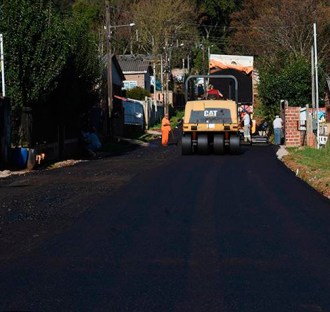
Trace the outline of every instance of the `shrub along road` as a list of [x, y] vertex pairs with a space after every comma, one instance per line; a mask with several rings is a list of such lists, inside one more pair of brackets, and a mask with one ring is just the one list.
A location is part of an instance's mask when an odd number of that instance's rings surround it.
[[[98, 183], [92, 193], [83, 187], [80, 193], [86, 193], [79, 203], [88, 207], [65, 229], [41, 240], [28, 252], [8, 261], [4, 259], [1, 266], [0, 295], [0, 311], [187, 311], [191, 312], [210, 311], [330, 311], [330, 271], [329, 267], [330, 251], [330, 208], [329, 201], [299, 179], [277, 159], [273, 147], [249, 147], [244, 149], [242, 155], [217, 157], [212, 155], [184, 157], [180, 156], [177, 146], [172, 146], [168, 149], [149, 148], [144, 161], [145, 166], [151, 166], [150, 170], [142, 171], [128, 182], [111, 193], [106, 190], [112, 184], [104, 177], [111, 175], [111, 160], [81, 166], [92, 186], [94, 179], [88, 166], [107, 172], [102, 180], [104, 189]], [[74, 170], [79, 170], [79, 166], [56, 172], [54, 179], [70, 180]], [[133, 152], [126, 163], [133, 162], [138, 155]], [[164, 156], [168, 160], [159, 165], [154, 163]], [[76, 179], [77, 193], [80, 184]]]

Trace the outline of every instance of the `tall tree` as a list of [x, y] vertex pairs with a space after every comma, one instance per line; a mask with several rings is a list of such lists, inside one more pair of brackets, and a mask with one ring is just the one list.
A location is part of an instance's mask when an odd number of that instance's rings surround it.
[[[40, 115], [41, 120], [51, 116], [39, 114], [44, 112], [53, 116], [65, 115], [64, 110], [76, 111], [77, 115], [82, 108], [95, 103], [96, 87], [101, 76], [99, 64], [100, 60], [94, 38], [90, 34], [85, 23], [79, 22], [73, 18], [63, 18], [56, 10], [51, 1], [31, 0], [11, 0], [10, 3], [4, 0], [1, 9], [0, 24], [5, 40], [7, 94], [12, 99], [14, 120], [16, 120], [16, 131], [20, 122], [22, 107], [31, 107], [34, 116]], [[28, 144], [31, 145], [32, 134], [27, 134]], [[20, 139], [16, 133], [16, 143]]]
[[281, 0], [277, 1], [263, 0], [251, 0], [244, 3], [243, 10], [232, 15], [233, 20], [232, 27], [236, 28], [232, 36], [232, 51], [242, 52], [269, 58], [274, 57], [280, 52], [286, 52], [296, 58], [302, 55], [308, 59], [310, 55], [310, 50], [313, 43], [313, 23], [316, 22], [318, 26], [318, 39], [320, 50], [320, 57], [324, 60], [328, 60], [330, 56], [328, 33], [330, 25], [330, 7], [326, 5], [327, 1], [319, 0]]
[[5, 38], [5, 46], [7, 70], [8, 95], [13, 98], [16, 105], [23, 106], [29, 106], [34, 104], [47, 96], [56, 86], [57, 81], [65, 64], [69, 51], [69, 44], [64, 23], [55, 13], [50, 2], [33, 0], [11, 0], [10, 2], [5, 1], [2, 7], [0, 20], [0, 24]]
[[194, 20], [194, 11], [191, 3], [187, 0], [164, 0], [160, 2], [155, 0], [142, 0], [132, 8], [134, 20], [136, 24], [138, 32], [138, 41], [140, 48], [147, 52], [150, 52], [154, 55], [158, 55], [163, 53], [165, 47], [169, 48], [171, 44], [176, 45], [178, 40], [182, 41], [188, 38], [189, 35], [194, 32], [195, 27], [191, 24]]
[[230, 26], [230, 18], [232, 13], [238, 11], [240, 8], [243, 0], [191, 0], [195, 6], [196, 18], [196, 22], [198, 26], [199, 31], [202, 37], [208, 42], [212, 42], [216, 44], [221, 48], [223, 48], [228, 44], [226, 39], [227, 35], [226, 27]]

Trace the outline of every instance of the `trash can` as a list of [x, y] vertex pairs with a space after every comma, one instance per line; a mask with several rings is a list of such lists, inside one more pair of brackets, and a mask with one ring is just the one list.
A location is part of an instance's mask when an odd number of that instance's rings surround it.
[[12, 160], [14, 167], [18, 168], [19, 169], [26, 169], [27, 165], [28, 157], [28, 149], [26, 148], [21, 148], [17, 147], [13, 149], [12, 150]]

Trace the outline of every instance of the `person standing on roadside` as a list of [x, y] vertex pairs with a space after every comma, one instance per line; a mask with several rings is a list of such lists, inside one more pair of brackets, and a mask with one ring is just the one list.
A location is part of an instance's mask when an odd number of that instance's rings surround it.
[[251, 142], [251, 135], [250, 131], [251, 127], [251, 121], [249, 113], [244, 109], [243, 111], [244, 115], [243, 119], [244, 129], [244, 141], [247, 142]]
[[162, 134], [162, 145], [167, 147], [169, 139], [169, 134], [171, 130], [171, 127], [169, 119], [169, 115], [167, 114], [165, 114], [164, 118], [162, 120], [162, 124], [161, 128]]
[[275, 140], [275, 145], [279, 145], [281, 144], [282, 130], [283, 124], [283, 120], [278, 116], [280, 115], [276, 115], [275, 120], [274, 118], [273, 124]]

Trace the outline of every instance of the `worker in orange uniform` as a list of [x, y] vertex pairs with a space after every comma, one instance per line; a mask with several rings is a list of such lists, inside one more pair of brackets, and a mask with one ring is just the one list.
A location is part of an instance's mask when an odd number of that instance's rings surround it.
[[169, 119], [169, 115], [167, 114], [165, 114], [164, 118], [162, 120], [162, 124], [161, 128], [162, 134], [162, 145], [167, 147], [169, 139], [169, 134], [171, 130], [171, 127]]

